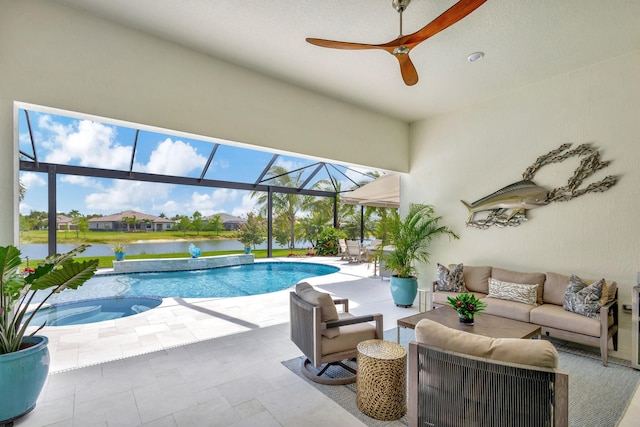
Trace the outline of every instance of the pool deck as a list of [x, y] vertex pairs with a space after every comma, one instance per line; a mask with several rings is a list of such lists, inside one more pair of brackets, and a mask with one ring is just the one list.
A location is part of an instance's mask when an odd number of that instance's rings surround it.
[[[281, 291], [253, 296], [226, 298], [165, 298], [159, 307], [137, 315], [103, 322], [69, 326], [47, 327], [40, 332], [50, 339], [51, 366], [49, 371], [53, 373], [88, 366], [229, 335], [281, 324], [289, 321], [289, 289]], [[366, 295], [358, 295], [361, 291], [353, 292], [364, 286], [362, 293], [371, 294], [371, 287], [380, 288], [384, 295], [374, 297], [389, 300], [388, 279], [370, 278], [373, 274], [373, 264], [351, 264], [336, 258], [295, 258], [270, 259], [281, 262], [319, 262], [341, 268], [340, 272], [305, 280], [337, 296], [352, 298], [350, 306], [352, 312], [358, 314], [360, 305], [374, 308], [366, 310], [386, 314], [390, 307], [393, 313], [402, 317], [418, 309], [400, 309], [386, 301], [376, 308]], [[395, 326], [395, 317], [389, 313], [385, 318], [385, 330]], [[359, 287], [352, 289], [346, 287], [357, 283]], [[364, 278], [369, 285], [359, 284]], [[255, 262], [264, 262], [269, 260], [258, 260]]]
[[[245, 297], [213, 299], [166, 299], [160, 307], [138, 315], [99, 323], [43, 329], [42, 333], [50, 338], [51, 372], [35, 410], [15, 422], [15, 426], [200, 426], [361, 426], [365, 425], [306, 381], [283, 366], [281, 362], [302, 355], [289, 338], [289, 289], [268, 294]], [[350, 298], [350, 312], [357, 314], [383, 313], [385, 331], [395, 327], [397, 319], [418, 312], [417, 307], [399, 308], [393, 304], [388, 290], [389, 282], [373, 276], [373, 264], [350, 264], [337, 258], [291, 258], [277, 261], [320, 262], [341, 267], [341, 272], [309, 279], [310, 284], [338, 296]], [[640, 413], [640, 392], [637, 391], [619, 427], [634, 426]]]

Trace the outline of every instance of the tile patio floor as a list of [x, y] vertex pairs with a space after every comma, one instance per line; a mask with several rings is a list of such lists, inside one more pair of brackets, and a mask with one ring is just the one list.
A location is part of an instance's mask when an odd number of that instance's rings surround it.
[[[280, 362], [302, 355], [289, 339], [288, 290], [258, 296], [218, 299], [166, 299], [160, 307], [132, 317], [79, 326], [45, 328], [42, 333], [50, 338], [51, 373], [34, 411], [15, 422], [16, 426], [202, 426], [362, 426], [362, 423], [330, 399], [283, 366]], [[403, 310], [392, 303], [386, 282], [373, 277], [372, 264], [349, 264], [336, 258], [318, 260], [341, 267], [340, 272], [307, 280], [312, 284], [337, 296], [350, 298], [350, 312], [357, 314], [382, 312], [386, 330], [395, 327], [397, 319], [417, 312], [417, 306]], [[637, 391], [620, 426], [635, 426], [640, 415], [640, 392]]]

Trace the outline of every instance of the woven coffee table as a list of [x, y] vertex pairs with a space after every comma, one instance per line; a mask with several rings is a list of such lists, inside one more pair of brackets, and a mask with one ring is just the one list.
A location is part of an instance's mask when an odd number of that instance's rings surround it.
[[360, 342], [357, 347], [357, 405], [360, 411], [373, 418], [380, 420], [394, 420], [403, 416], [406, 412], [406, 349], [401, 345], [392, 342], [375, 339]]

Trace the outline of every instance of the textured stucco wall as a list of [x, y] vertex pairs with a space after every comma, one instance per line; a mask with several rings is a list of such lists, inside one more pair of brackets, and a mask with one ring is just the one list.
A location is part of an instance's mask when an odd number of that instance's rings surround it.
[[[448, 224], [462, 237], [454, 242], [438, 241], [433, 247], [432, 265], [423, 267], [424, 282], [434, 279], [435, 262], [492, 265], [520, 271], [553, 271], [568, 274], [574, 273], [593, 279], [603, 277], [616, 280], [620, 287], [621, 303], [630, 303], [630, 292], [639, 271], [638, 255], [640, 251], [640, 169], [637, 162], [640, 157], [640, 52], [621, 57], [545, 81], [461, 111], [414, 123], [411, 127], [411, 155], [410, 178], [403, 180], [403, 201], [432, 203]], [[611, 175], [619, 176], [618, 184], [606, 192], [588, 194], [566, 202], [560, 202], [528, 211], [529, 221], [517, 227], [478, 229], [465, 227], [467, 211], [460, 201], [472, 202], [522, 178], [523, 171], [540, 157], [564, 143], [590, 143], [600, 149], [602, 160], [611, 160], [610, 165], [586, 180], [587, 184]], [[580, 159], [574, 158], [563, 163], [545, 166], [534, 176], [537, 183], [550, 189], [566, 185]]]
[[[13, 242], [16, 235], [15, 215], [17, 211], [15, 194], [16, 182], [13, 122], [13, 100], [184, 132], [304, 154], [321, 158], [406, 172], [408, 168], [408, 124], [310, 92], [117, 25], [52, 2], [0, 0], [0, 132], [0, 146], [4, 154], [0, 160], [0, 239], [3, 244]], [[387, 155], [391, 144], [398, 155]]]

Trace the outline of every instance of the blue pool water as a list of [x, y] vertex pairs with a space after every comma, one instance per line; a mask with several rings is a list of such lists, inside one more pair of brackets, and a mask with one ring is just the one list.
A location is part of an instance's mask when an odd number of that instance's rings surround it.
[[91, 323], [115, 319], [138, 314], [159, 306], [162, 302], [162, 298], [156, 297], [111, 297], [107, 298], [92, 299], [73, 302], [64, 302], [39, 310], [34, 317], [31, 323], [32, 325], [63, 326]]
[[340, 271], [335, 267], [318, 264], [294, 262], [266, 262], [235, 266], [223, 267], [204, 270], [146, 273], [136, 273], [114, 276], [94, 277], [91, 281], [117, 282], [125, 288], [121, 295], [154, 295], [164, 297], [203, 298], [218, 297], [230, 297], [254, 295], [273, 292], [285, 289], [306, 278], [324, 275]]
[[[255, 295], [273, 292], [285, 289], [306, 278], [330, 274], [340, 270], [336, 267], [319, 264], [295, 262], [262, 262], [235, 266], [214, 268], [203, 270], [164, 272], [96, 275], [76, 290], [68, 289], [51, 297], [48, 302], [53, 306], [42, 310], [34, 317], [33, 325], [41, 325], [46, 321], [47, 326], [58, 326], [90, 323], [119, 318], [139, 313], [158, 306], [164, 297], [201, 298], [213, 298]], [[39, 302], [37, 293], [33, 302]]]
[[235, 297], [268, 293], [285, 289], [306, 278], [330, 274], [340, 270], [335, 267], [321, 264], [297, 262], [260, 262], [246, 265], [214, 268], [203, 270], [143, 273], [96, 275], [76, 290], [66, 290], [50, 299], [51, 303], [67, 302], [85, 299], [119, 296], [147, 296], [197, 298]]

